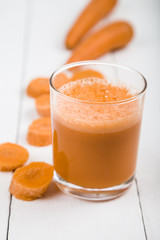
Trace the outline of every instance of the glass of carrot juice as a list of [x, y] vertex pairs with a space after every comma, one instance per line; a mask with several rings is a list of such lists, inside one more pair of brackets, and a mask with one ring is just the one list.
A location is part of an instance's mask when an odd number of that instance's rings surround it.
[[104, 63], [97, 61], [85, 61], [66, 65], [53, 73], [50, 79], [51, 115], [53, 138], [54, 179], [59, 188], [65, 192], [83, 199], [98, 201], [103, 200], [107, 200], [118, 197], [125, 192], [131, 185], [134, 179], [137, 157], [140, 130], [145, 92], [148, 84], [142, 74], [130, 68], [114, 64]]

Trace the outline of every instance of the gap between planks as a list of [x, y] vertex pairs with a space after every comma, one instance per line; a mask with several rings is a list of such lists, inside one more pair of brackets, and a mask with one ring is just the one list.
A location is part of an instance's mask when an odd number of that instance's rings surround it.
[[135, 181], [137, 193], [139, 204], [140, 209], [141, 213], [141, 215], [143, 226], [145, 236], [146, 240], [148, 240], [147, 232], [146, 229], [144, 217], [142, 205], [140, 196], [140, 192], [139, 191], [137, 178], [135, 176]]
[[[23, 91], [22, 93], [23, 83], [25, 78], [27, 66], [28, 53], [29, 47], [29, 42], [31, 27], [31, 22], [33, 14], [32, 15], [33, 9], [33, 1], [31, 0], [26, 0], [26, 12], [25, 16], [24, 33], [24, 40], [22, 58], [22, 68], [20, 80], [19, 96], [18, 107], [18, 117], [16, 130], [15, 143], [18, 144], [19, 138], [19, 131], [21, 122], [22, 112], [22, 108], [24, 96]], [[9, 208], [8, 213], [8, 219], [6, 236], [6, 240], [9, 240], [9, 236], [10, 222], [12, 206], [12, 195], [10, 194]]]

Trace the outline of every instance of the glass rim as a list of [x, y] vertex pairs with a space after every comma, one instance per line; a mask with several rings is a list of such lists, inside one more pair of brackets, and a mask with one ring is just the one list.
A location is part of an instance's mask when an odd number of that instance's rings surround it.
[[[133, 68], [126, 66], [118, 64], [96, 60], [90, 60], [86, 61], [82, 61], [66, 64], [62, 67], [58, 68], [57, 70], [53, 72], [49, 80], [50, 86], [55, 92], [57, 94], [61, 97], [73, 102], [74, 101], [78, 103], [91, 104], [109, 105], [114, 104], [114, 105], [118, 104], [122, 104], [126, 103], [131, 102], [143, 96], [147, 88], [147, 82], [145, 77], [138, 71]], [[53, 82], [52, 84], [52, 79], [58, 74], [65, 70], [67, 70], [71, 68], [80, 66], [84, 66], [85, 65], [104, 65], [112, 67], [114, 67], [132, 72], [136, 73], [142, 78], [144, 82], [144, 86], [143, 89], [134, 96], [126, 99], [116, 101], [100, 102], [96, 102], [78, 99], [68, 96], [62, 93], [57, 89], [55, 88]]]

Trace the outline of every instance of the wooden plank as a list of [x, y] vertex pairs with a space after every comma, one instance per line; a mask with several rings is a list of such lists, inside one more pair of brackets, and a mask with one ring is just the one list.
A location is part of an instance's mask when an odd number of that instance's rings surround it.
[[[64, 194], [55, 188], [53, 193], [52, 188], [46, 197], [47, 198], [40, 199], [33, 202], [26, 202], [18, 200], [13, 200], [11, 221], [9, 239], [13, 240], [44, 239], [54, 239], [58, 240], [65, 239], [78, 239], [76, 240], [85, 239], [100, 239], [104, 240], [109, 239], [115, 240], [120, 239], [128, 239], [133, 240], [138, 239], [145, 240], [141, 219], [137, 197], [135, 193], [136, 189], [135, 184], [127, 194], [118, 199], [111, 201], [98, 203], [79, 200]], [[23, 218], [23, 224], [21, 223]]]
[[160, 37], [159, 20], [159, 0], [149, 1], [151, 0], [146, 1], [122, 1], [123, 7], [119, 8], [113, 17], [113, 19], [118, 17], [122, 18], [123, 16], [133, 24], [135, 28], [135, 37], [133, 42], [125, 49], [116, 53], [116, 62], [130, 66], [142, 72], [148, 81], [148, 87], [145, 101], [144, 114], [142, 125], [142, 129], [139, 152], [137, 174], [137, 181], [139, 192], [139, 198], [141, 205], [142, 216], [144, 219], [144, 228], [148, 239], [160, 239], [160, 233], [159, 229], [160, 225], [160, 205], [158, 204], [160, 201], [159, 174], [160, 162], [159, 164], [160, 153], [159, 149], [160, 127], [160, 117], [158, 109], [158, 104], [160, 100], [159, 90], [160, 86], [159, 78], [160, 72], [159, 65], [160, 59], [159, 54], [160, 50], [159, 35]]
[[[128, 239], [132, 240], [139, 239], [144, 240], [145, 238], [139, 205], [139, 201], [135, 184], [133, 186], [127, 194], [120, 198], [113, 201], [97, 203], [79, 200], [66, 195], [60, 192], [53, 184], [44, 198], [36, 200], [32, 202], [25, 202], [13, 198], [12, 205], [12, 211], [10, 221], [9, 240], [48, 239], [54, 239], [58, 240], [63, 239], [109, 239], [113, 240], [120, 239]], [[28, 57], [26, 74], [24, 79], [26, 87], [30, 80], [34, 77], [40, 75], [49, 76], [55, 69], [63, 64], [69, 55], [68, 51], [64, 49], [63, 43], [66, 32], [72, 21], [72, 16], [76, 16], [81, 9], [86, 4], [86, 0], [81, 1], [65, 0], [54, 1], [50, 0], [44, 2], [37, 0], [34, 4], [34, 10]], [[51, 146], [40, 148], [29, 146], [26, 141], [26, 136], [28, 125], [38, 116], [35, 110], [34, 100], [24, 95], [19, 141], [29, 149], [30, 155], [29, 161], [43, 161], [52, 162]], [[112, 58], [112, 54], [104, 59], [109, 60]]]
[[[159, 147], [160, 137], [160, 119], [159, 108], [158, 104], [160, 101], [159, 88], [160, 90], [160, 84], [159, 80], [160, 72], [159, 64], [160, 60], [159, 54], [160, 50], [160, 44], [155, 46], [153, 42], [153, 45], [145, 49], [145, 65], [143, 70], [147, 78], [149, 84], [146, 98], [146, 102], [144, 114], [144, 118], [142, 130], [142, 135], [140, 147], [139, 162], [137, 176], [141, 202], [148, 236], [149, 239], [160, 239], [160, 203], [159, 205], [160, 199], [159, 175], [160, 163], [160, 151]], [[154, 59], [149, 61], [148, 55], [150, 59]], [[153, 61], [153, 64], [150, 63]]]
[[[20, 1], [16, 0], [17, 1], [6, 0], [8, 1], [0, 1], [0, 30], [1, 34], [0, 41], [0, 64], [1, 68], [0, 73], [0, 105], [1, 113], [0, 136], [0, 143], [7, 142], [16, 142], [18, 125], [19, 119], [19, 105], [20, 89], [20, 85], [22, 70], [23, 47], [24, 37], [24, 33], [25, 17], [26, 7], [25, 0]], [[10, 195], [8, 190], [12, 174], [8, 172], [0, 172], [0, 237], [1, 240], [5, 240], [6, 238], [8, 220], [10, 199]]]

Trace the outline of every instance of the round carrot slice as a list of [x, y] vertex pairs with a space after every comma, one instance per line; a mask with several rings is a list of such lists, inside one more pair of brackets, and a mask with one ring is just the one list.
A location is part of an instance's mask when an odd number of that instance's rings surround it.
[[3, 143], [5, 144], [0, 144], [0, 170], [3, 171], [11, 171], [16, 169], [17, 168], [22, 166], [27, 160], [29, 156], [29, 155], [28, 151], [24, 148], [16, 144], [8, 143]]
[[75, 71], [71, 79], [71, 81], [73, 81], [85, 78], [93, 77], [97, 78], [104, 79], [104, 78], [103, 74], [95, 70], [89, 69], [85, 70], [81, 70]]
[[49, 118], [41, 118], [34, 121], [33, 122], [29, 127], [27, 136], [27, 140], [29, 144], [36, 146], [45, 146], [51, 144], [52, 140], [51, 127], [51, 119]]
[[45, 117], [49, 117], [50, 115], [50, 95], [48, 94], [44, 94], [36, 98], [35, 102], [37, 111], [38, 112], [40, 116]]
[[53, 178], [53, 168], [54, 167], [49, 164], [42, 162], [33, 162], [28, 165], [17, 169], [14, 173], [12, 179], [9, 190], [12, 195], [19, 199], [30, 201], [40, 197], [44, 194]]
[[53, 84], [56, 89], [58, 89], [62, 86], [70, 81], [70, 79], [66, 76], [67, 75], [63, 73], [59, 73], [59, 74], [55, 76]]
[[30, 83], [27, 88], [27, 94], [31, 97], [35, 98], [43, 94], [48, 93], [49, 93], [49, 79], [47, 78], [37, 78], [33, 79]]

